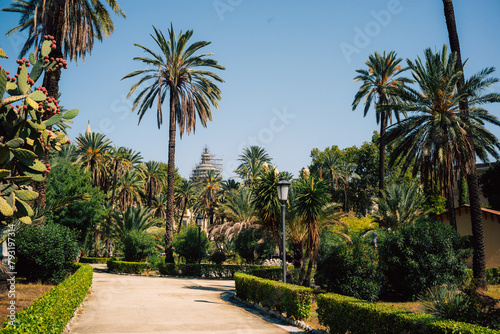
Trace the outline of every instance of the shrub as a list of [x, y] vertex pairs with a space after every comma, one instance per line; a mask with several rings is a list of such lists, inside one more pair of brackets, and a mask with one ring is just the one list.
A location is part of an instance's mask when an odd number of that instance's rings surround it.
[[14, 334], [29, 333], [35, 334], [61, 333], [64, 329], [68, 322], [73, 316], [76, 309], [81, 303], [85, 297], [92, 282], [93, 272], [93, 268], [87, 264], [81, 264], [76, 272], [60, 284], [53, 288], [35, 301], [32, 305], [24, 309], [16, 315], [15, 328], [8, 324], [8, 322], [4, 323], [5, 327], [0, 333]]
[[271, 258], [274, 254], [275, 246], [273, 241], [265, 238], [264, 232], [258, 229], [250, 228], [252, 229], [245, 229], [240, 232], [234, 240], [235, 249], [238, 254], [248, 263], [254, 263], [255, 261], [262, 260], [267, 258]]
[[16, 234], [16, 269], [19, 276], [22, 276], [31, 281], [41, 280], [42, 282], [59, 283], [66, 277], [72, 267], [72, 262], [76, 259], [78, 252], [78, 245], [74, 232], [64, 226], [56, 224], [48, 224], [43, 227], [31, 226], [23, 226]]
[[319, 320], [321, 324], [329, 328], [329, 333], [358, 333], [362, 334], [366, 333], [381, 334], [417, 333], [438, 334], [452, 333], [471, 334], [488, 334], [499, 333], [497, 331], [475, 325], [449, 320], [441, 320], [430, 315], [426, 314], [416, 314], [389, 306], [376, 304], [371, 302], [366, 302], [350, 297], [330, 293], [317, 296], [318, 311], [317, 311]]
[[108, 269], [117, 273], [118, 273], [141, 274], [146, 271], [152, 268], [151, 264], [147, 262], [136, 262], [118, 261], [111, 259], [107, 263]]
[[214, 252], [213, 252], [210, 258], [211, 262], [220, 265], [226, 260], [226, 256], [225, 252], [218, 250]]
[[257, 303], [261, 305], [280, 312], [285, 312], [288, 317], [292, 317], [296, 319], [307, 319], [311, 312], [313, 290], [310, 288], [273, 281], [241, 273], [235, 273], [235, 284], [238, 297], [247, 301]]
[[[194, 263], [198, 261], [199, 253], [199, 229], [196, 225], [192, 224], [185, 227], [176, 235], [175, 235], [172, 243], [175, 250], [177, 254], [186, 259], [186, 263]], [[202, 259], [205, 257], [210, 245], [210, 242], [207, 236], [205, 231], [201, 231], [201, 255]]]
[[85, 263], [100, 264], [104, 264], [110, 259], [108, 258], [107, 258], [89, 257], [82, 256], [80, 259], [80, 263]]
[[353, 238], [353, 243], [348, 243], [345, 239], [338, 237], [335, 242], [325, 243], [320, 247], [321, 257], [318, 262], [315, 278], [316, 283], [329, 291], [371, 301], [377, 300], [381, 287], [381, 280], [378, 268], [378, 257], [375, 249], [369, 245], [369, 241], [359, 238]]
[[464, 261], [470, 254], [470, 250], [465, 249], [466, 238], [461, 236], [451, 227], [435, 221], [423, 220], [414, 225], [410, 224], [404, 226], [394, 232], [380, 233], [379, 257], [380, 265], [385, 281], [384, 292], [386, 296], [405, 300], [414, 299], [421, 293], [433, 286], [445, 285], [458, 285], [463, 282], [466, 276], [466, 265]]
[[131, 230], [126, 233], [122, 240], [123, 244], [123, 250], [126, 261], [135, 261], [137, 262], [145, 260], [148, 256], [152, 254], [156, 251], [155, 246], [155, 242], [154, 238], [150, 235], [142, 231], [135, 230]]
[[477, 318], [479, 315], [479, 311], [472, 301], [471, 298], [457, 289], [452, 287], [442, 286], [431, 288], [419, 298], [425, 312], [435, 316], [447, 319], [459, 321], [465, 321], [471, 318]]

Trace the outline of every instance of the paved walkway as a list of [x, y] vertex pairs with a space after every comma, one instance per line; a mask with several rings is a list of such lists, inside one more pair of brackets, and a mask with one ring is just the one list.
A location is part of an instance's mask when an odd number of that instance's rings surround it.
[[96, 265], [92, 287], [93, 291], [85, 302], [83, 309], [71, 324], [69, 334], [83, 333], [198, 333], [252, 333], [256, 334], [265, 333], [305, 333], [297, 328], [277, 323], [273, 324], [254, 314], [221, 299], [221, 294], [225, 292], [234, 292], [234, 280], [207, 280], [201, 279], [131, 276], [111, 274], [105, 272]]

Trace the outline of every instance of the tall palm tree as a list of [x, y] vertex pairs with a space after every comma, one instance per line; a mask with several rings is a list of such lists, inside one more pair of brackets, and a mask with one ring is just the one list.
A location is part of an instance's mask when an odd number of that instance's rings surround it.
[[139, 207], [132, 206], [128, 206], [122, 211], [116, 211], [111, 213], [113, 219], [113, 223], [110, 228], [111, 228], [111, 234], [116, 241], [121, 240], [126, 233], [132, 230], [136, 230], [142, 232], [146, 231], [149, 227], [155, 226], [156, 220], [151, 210], [138, 206]]
[[243, 180], [245, 185], [253, 186], [255, 180], [259, 174], [262, 168], [264, 163], [271, 163], [271, 158], [264, 148], [257, 146], [251, 146], [244, 149], [242, 154], [239, 157], [240, 164], [234, 172]]
[[[399, 112], [386, 108], [378, 108], [379, 105], [386, 105], [389, 103], [394, 103], [394, 97], [389, 93], [389, 89], [394, 86], [403, 85], [409, 82], [407, 78], [401, 77], [397, 77], [400, 73], [406, 70], [398, 64], [403, 60], [397, 57], [396, 52], [392, 51], [388, 53], [385, 52], [381, 55], [377, 52], [369, 56], [369, 60], [365, 62], [369, 69], [359, 69], [355, 71], [359, 74], [353, 80], [364, 82], [356, 94], [352, 106], [354, 111], [363, 98], [365, 103], [364, 114], [365, 117], [373, 101], [375, 107], [377, 124], [380, 123], [380, 135], [384, 136], [388, 122], [392, 120], [393, 113], [397, 120], [399, 120]], [[385, 144], [381, 142], [379, 148], [379, 197], [384, 188], [385, 180]]]
[[204, 68], [225, 69], [207, 54], [194, 55], [198, 51], [211, 43], [206, 41], [196, 42], [188, 46], [193, 31], [189, 30], [185, 33], [180, 32], [177, 38], [172, 26], [168, 32], [168, 40], [161, 31], [154, 28], [155, 34], [151, 36], [156, 43], [161, 53], [156, 53], [145, 47], [135, 43], [135, 45], [147, 53], [149, 57], [137, 57], [133, 59], [153, 68], [138, 70], [126, 75], [123, 79], [142, 76], [131, 88], [128, 97], [130, 97], [141, 84], [149, 82], [149, 85], [142, 90], [135, 99], [132, 111], [138, 108], [139, 123], [145, 113], [157, 102], [157, 124], [159, 129], [163, 121], [162, 106], [167, 95], [169, 100], [169, 136], [167, 190], [167, 215], [165, 239], [166, 249], [166, 263], [174, 262], [173, 253], [171, 245], [173, 236], [174, 218], [175, 150], [176, 128], [178, 124], [181, 138], [185, 130], [189, 134], [195, 131], [197, 114], [201, 124], [206, 127], [208, 120], [212, 120], [210, 104], [218, 109], [218, 102], [221, 98], [221, 91], [212, 80], [223, 82], [220, 77]]
[[154, 213], [155, 217], [157, 217], [165, 221], [166, 217], [166, 197], [164, 194], [160, 194], [154, 198], [153, 203], [152, 209]]
[[183, 180], [180, 184], [176, 186], [175, 190], [175, 194], [176, 202], [181, 209], [181, 214], [178, 225], [177, 232], [178, 234], [180, 231], [182, 226], [182, 222], [187, 208], [189, 208], [193, 203], [196, 194], [195, 189], [196, 191], [196, 186], [194, 182], [190, 180]]
[[[425, 50], [425, 62], [419, 58], [414, 62], [408, 60], [408, 64], [412, 71], [419, 90], [409, 87], [400, 87], [392, 91], [404, 102], [398, 106], [391, 106], [414, 114], [388, 129], [384, 141], [395, 144], [390, 164], [401, 163], [404, 172], [412, 163], [415, 176], [419, 170], [425, 182], [431, 174], [444, 188], [451, 225], [456, 228], [452, 190], [455, 166], [461, 173], [467, 173], [474, 168], [470, 156], [476, 154], [482, 160], [488, 161], [488, 153], [497, 158], [496, 148], [500, 148], [497, 138], [483, 127], [485, 122], [500, 125], [499, 120], [480, 106], [486, 103], [500, 102], [500, 94], [492, 93], [482, 95], [483, 91], [499, 80], [488, 77], [495, 69], [488, 68], [471, 77], [460, 90], [456, 85], [463, 72], [456, 70], [456, 53], [448, 56], [446, 45], [441, 52], [434, 54], [431, 49]], [[465, 99], [469, 99], [469, 110], [467, 114], [460, 113], [459, 103]], [[466, 134], [473, 134], [472, 139]]]
[[217, 207], [219, 191], [221, 186], [222, 179], [216, 171], [212, 170], [208, 170], [205, 176], [201, 177], [197, 184], [199, 191], [198, 203], [197, 208], [198, 206], [200, 212], [204, 213], [205, 216], [209, 218], [210, 225], [214, 225], [214, 220], [216, 208]]
[[343, 205], [343, 211], [347, 213], [349, 211], [347, 191], [349, 187], [350, 182], [354, 179], [358, 179], [361, 177], [355, 172], [357, 168], [357, 164], [348, 162], [347, 161], [343, 161], [339, 163], [337, 168], [338, 172], [338, 178], [342, 187], [343, 192], [344, 196]]
[[305, 245], [307, 258], [309, 258], [309, 262], [306, 277], [303, 283], [305, 285], [309, 285], [313, 265], [316, 258], [319, 242], [319, 217], [321, 216], [325, 206], [329, 203], [330, 197], [328, 184], [326, 180], [317, 178], [306, 173], [303, 177], [299, 179], [293, 184], [294, 198], [294, 206], [298, 216], [303, 218], [306, 227], [307, 233]]
[[117, 192], [117, 199], [120, 206], [122, 210], [129, 206], [136, 204], [142, 205], [141, 196], [144, 190], [145, 181], [141, 177], [140, 173], [134, 170], [127, 170], [123, 176], [118, 179]]
[[[103, 36], [110, 36], [114, 29], [113, 22], [108, 11], [101, 1], [95, 0], [90, 1], [86, 0], [13, 0], [12, 5], [1, 10], [21, 14], [19, 24], [8, 31], [7, 36], [17, 31], [29, 31], [28, 37], [20, 53], [20, 57], [27, 54], [30, 48], [35, 47], [36, 52], [44, 41], [44, 36], [52, 36], [56, 42], [56, 47], [50, 52], [49, 57], [56, 59], [68, 56], [76, 61], [80, 56], [84, 60], [86, 54], [92, 51], [94, 39], [101, 41]], [[47, 95], [57, 99], [59, 94], [59, 83], [62, 69], [44, 72], [43, 86], [47, 89]], [[46, 188], [46, 181], [35, 182], [35, 188], [39, 195], [34, 205], [41, 207], [45, 206]], [[116, 0], [105, 0], [115, 14], [125, 17]], [[45, 165], [49, 160], [49, 156], [47, 151], [41, 160]]]
[[110, 162], [113, 168], [112, 175], [113, 180], [112, 183], [112, 193], [110, 202], [112, 206], [114, 206], [114, 202], [116, 190], [117, 181], [118, 177], [122, 175], [129, 166], [131, 166], [130, 156], [127, 151], [127, 148], [123, 147], [119, 147], [113, 146], [111, 149], [110, 158]]
[[[471, 214], [472, 238], [474, 252], [473, 253], [473, 276], [476, 282], [477, 287], [481, 289], [487, 289], [485, 256], [483, 231], [482, 222], [482, 213], [479, 195], [479, 190], [477, 172], [475, 167], [476, 163], [476, 157], [474, 154], [470, 156], [472, 168], [469, 173], [466, 174]], [[444, 12], [448, 32], [451, 51], [457, 54], [457, 59], [456, 66], [457, 70], [462, 71], [462, 76], [457, 82], [457, 88], [460, 89], [464, 86], [465, 81], [458, 34], [456, 26], [453, 4], [452, 0], [443, 0]], [[460, 111], [465, 114], [468, 113], [469, 108], [467, 99], [459, 103]], [[468, 133], [471, 138], [473, 134]]]
[[106, 177], [105, 172], [105, 165], [108, 153], [111, 148], [111, 140], [107, 138], [106, 139], [104, 134], [96, 133], [85, 133], [87, 134], [77, 136], [77, 148], [76, 152], [77, 156], [77, 163], [81, 163], [83, 167], [86, 171], [90, 170], [92, 177], [94, 186], [102, 186]]
[[139, 167], [139, 171], [145, 182], [145, 192], [147, 200], [147, 206], [151, 209], [154, 197], [160, 195], [162, 191], [163, 187], [163, 180], [166, 176], [166, 174], [162, 168], [160, 163], [156, 161], [149, 161]]

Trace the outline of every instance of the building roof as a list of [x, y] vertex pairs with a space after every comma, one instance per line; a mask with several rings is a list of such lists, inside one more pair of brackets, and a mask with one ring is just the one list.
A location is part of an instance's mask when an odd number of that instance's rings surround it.
[[[484, 208], [481, 208], [484, 218], [489, 217], [492, 219], [490, 220], [495, 220], [495, 217], [499, 224], [500, 222], [500, 211], [493, 210]], [[455, 209], [455, 213], [458, 217], [459, 216], [470, 213], [470, 205], [464, 205]], [[443, 221], [448, 219], [448, 212], [444, 212], [436, 216], [437, 219], [443, 222]]]

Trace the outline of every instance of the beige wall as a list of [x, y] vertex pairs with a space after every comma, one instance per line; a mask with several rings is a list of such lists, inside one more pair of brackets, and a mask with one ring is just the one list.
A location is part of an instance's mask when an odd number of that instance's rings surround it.
[[[486, 265], [487, 268], [494, 267], [500, 267], [500, 217], [489, 213], [483, 213], [483, 229], [485, 249]], [[462, 235], [472, 235], [470, 211], [462, 209], [456, 211], [456, 215], [458, 232]], [[443, 223], [449, 224], [447, 218]], [[467, 263], [471, 264], [471, 258]]]

